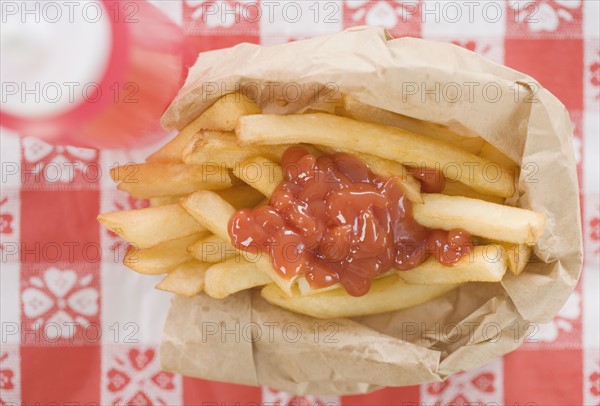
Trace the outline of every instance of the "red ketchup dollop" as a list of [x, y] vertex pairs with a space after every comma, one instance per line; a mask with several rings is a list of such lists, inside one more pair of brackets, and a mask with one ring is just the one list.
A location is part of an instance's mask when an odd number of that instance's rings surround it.
[[450, 266], [469, 253], [472, 247], [471, 235], [463, 230], [431, 230], [420, 225], [413, 219], [412, 206], [396, 177], [384, 178], [376, 175], [359, 159], [344, 153], [316, 157], [301, 147], [294, 146], [285, 151], [282, 160], [284, 179], [274, 192], [268, 204], [257, 208], [238, 210], [229, 221], [228, 230], [233, 245], [240, 250], [268, 253], [275, 270], [286, 280], [303, 274], [312, 288], [323, 288], [339, 282], [351, 295], [360, 296], [368, 293], [373, 278], [394, 268], [398, 270], [408, 270], [416, 267], [432, 255], [442, 264]]

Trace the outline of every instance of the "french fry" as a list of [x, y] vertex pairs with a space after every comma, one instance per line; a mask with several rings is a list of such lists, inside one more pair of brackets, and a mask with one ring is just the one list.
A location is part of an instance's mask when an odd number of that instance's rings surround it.
[[118, 189], [122, 190], [137, 198], [145, 198], [178, 195], [185, 195], [201, 189], [219, 190], [230, 187], [232, 183], [231, 177], [227, 171], [215, 164], [188, 165], [184, 164], [129, 164], [112, 168], [110, 174], [114, 181], [119, 182]]
[[219, 131], [233, 131], [240, 116], [251, 114], [258, 114], [260, 111], [257, 105], [238, 92], [223, 96], [207, 109], [197, 118], [183, 129], [178, 135], [167, 144], [147, 158], [147, 163], [170, 162], [182, 162], [182, 150], [190, 141], [197, 132], [203, 129]]
[[475, 191], [462, 183], [455, 181], [446, 181], [442, 194], [453, 196], [462, 196], [477, 199], [483, 200], [494, 203], [498, 204], [502, 204], [506, 200], [502, 197], [483, 194]]
[[216, 192], [220, 197], [235, 208], [237, 209], [244, 208], [250, 208], [254, 207], [264, 200], [263, 194], [247, 184], [241, 184], [227, 189], [221, 190]]
[[518, 165], [511, 159], [490, 143], [485, 142], [479, 154], [481, 157], [493, 162], [495, 162], [504, 167], [508, 169], [518, 169]]
[[103, 226], [119, 235], [137, 248], [148, 248], [169, 240], [180, 238], [205, 231], [205, 227], [201, 225], [178, 204], [172, 204], [163, 206], [124, 211], [102, 213], [96, 218]]
[[213, 265], [207, 270], [205, 277], [205, 293], [213, 298], [222, 299], [236, 292], [271, 283], [271, 279], [262, 272], [252, 263], [247, 261], [240, 257], [236, 257]]
[[[200, 223], [217, 236], [226, 241], [230, 240], [227, 228], [229, 220], [236, 209], [225, 201], [214, 192], [210, 191], [198, 191], [182, 200], [180, 204]], [[291, 295], [291, 288], [294, 283], [294, 279], [287, 280], [278, 275], [274, 269], [267, 255], [257, 255], [244, 250], [240, 250], [242, 257], [251, 262], [262, 272], [278, 285], [285, 292]]]
[[506, 253], [508, 265], [508, 268], [513, 274], [518, 275], [523, 271], [528, 263], [531, 256], [533, 250], [531, 246], [526, 244], [515, 244], [510, 246], [506, 247]]
[[191, 260], [181, 264], [170, 272], [156, 285], [156, 289], [165, 291], [187, 297], [192, 297], [202, 292], [204, 287], [204, 275], [210, 264], [203, 263], [195, 260]]
[[279, 145], [285, 143], [309, 143], [337, 148], [341, 147], [349, 149], [357, 153], [365, 153], [392, 160], [411, 166], [420, 166], [424, 165], [428, 168], [440, 170], [448, 178], [457, 180], [482, 193], [506, 197], [512, 196], [514, 192], [514, 184], [512, 176], [503, 168], [451, 144], [413, 133], [393, 127], [355, 121], [351, 119], [327, 114], [311, 114], [282, 116], [272, 115], [252, 115], [241, 117], [236, 130], [238, 138], [242, 143], [251, 145]]
[[201, 237], [201, 234], [194, 234], [189, 236], [164, 242], [154, 247], [143, 249], [130, 249], [126, 254], [123, 263], [131, 269], [139, 273], [150, 275], [160, 274], [169, 272], [179, 265], [193, 258], [187, 251], [187, 247]]
[[[305, 276], [301, 276], [296, 280], [298, 290], [301, 295], [309, 295], [321, 293], [332, 290], [342, 288], [342, 285], [338, 283], [326, 287], [320, 288], [312, 288], [309, 283]], [[387, 277], [396, 273], [398, 271], [392, 269], [387, 272], [383, 274], [376, 276], [375, 279]]]
[[335, 109], [336, 113], [342, 116], [365, 122], [389, 126], [393, 126], [413, 133], [423, 135], [441, 141], [447, 142], [477, 155], [481, 150], [486, 141], [480, 137], [465, 137], [455, 133], [445, 126], [417, 119], [365, 104], [350, 96], [344, 95], [342, 98], [342, 106]]
[[214, 192], [208, 191], [198, 191], [181, 200], [180, 204], [193, 218], [222, 240], [229, 241], [230, 239], [227, 228], [229, 220], [235, 212], [235, 208], [224, 200]]
[[438, 262], [434, 257], [430, 257], [422, 264], [412, 269], [405, 271], [398, 271], [398, 275], [406, 282], [412, 284], [452, 284], [479, 281], [482, 282], [497, 282], [501, 280], [506, 271], [507, 265], [507, 261], [505, 249], [498, 244], [472, 247], [474, 248], [470, 255], [463, 256], [457, 263], [452, 266], [445, 266]]
[[150, 207], [164, 206], [167, 205], [178, 203], [179, 201], [183, 196], [173, 195], [174, 196], [169, 196], [153, 197], [149, 198], [149, 201]]
[[257, 156], [246, 160], [240, 164], [235, 166], [233, 170], [233, 174], [249, 185], [262, 193], [265, 197], [270, 197], [279, 184], [283, 181], [283, 173], [280, 165], [268, 159], [261, 156]]
[[278, 145], [273, 148], [267, 149], [256, 146], [240, 146], [234, 133], [225, 133], [202, 131], [199, 135], [192, 140], [185, 148], [182, 155], [184, 163], [191, 164], [204, 164], [209, 163], [214, 164], [228, 168], [233, 168], [241, 162], [253, 157], [261, 155], [276, 162], [280, 162], [282, 154], [290, 145]]
[[362, 316], [400, 310], [420, 304], [433, 299], [450, 291], [458, 286], [453, 284], [435, 285], [409, 285], [395, 275], [387, 277], [374, 280], [368, 294], [358, 297], [351, 296], [343, 289], [337, 289], [313, 295], [301, 295], [296, 291], [292, 297], [286, 296], [284, 292], [274, 284], [270, 284], [263, 288], [261, 292], [262, 297], [273, 304], [294, 312], [318, 318], [333, 318]]
[[545, 218], [543, 214], [520, 208], [502, 205], [460, 196], [448, 196], [441, 194], [422, 194], [424, 204], [413, 204], [413, 214], [416, 221], [422, 225], [431, 228], [437, 228], [447, 230], [458, 228], [464, 229], [473, 235], [484, 237], [504, 242], [534, 244], [538, 241], [544, 229]]
[[201, 239], [200, 239], [188, 247], [190, 254], [200, 261], [210, 263], [215, 263], [224, 261], [235, 256], [236, 252], [235, 248], [227, 241], [215, 235], [210, 235]]

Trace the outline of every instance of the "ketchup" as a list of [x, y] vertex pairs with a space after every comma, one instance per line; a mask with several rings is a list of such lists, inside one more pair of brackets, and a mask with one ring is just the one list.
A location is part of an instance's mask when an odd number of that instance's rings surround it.
[[228, 230], [232, 243], [236, 248], [253, 252], [267, 252], [276, 271], [286, 280], [298, 275], [304, 275], [312, 288], [323, 288], [339, 282], [352, 296], [360, 296], [368, 293], [373, 278], [394, 268], [401, 271], [416, 267], [432, 255], [443, 265], [451, 266], [470, 252], [472, 245], [470, 233], [459, 229], [449, 231], [428, 229], [418, 224], [412, 214], [412, 205], [405, 195], [397, 177], [385, 178], [375, 175], [362, 161], [348, 154], [338, 153], [317, 158], [301, 147], [295, 146], [287, 149], [282, 158], [283, 180], [273, 193], [268, 205], [252, 209], [239, 209], [229, 221]]

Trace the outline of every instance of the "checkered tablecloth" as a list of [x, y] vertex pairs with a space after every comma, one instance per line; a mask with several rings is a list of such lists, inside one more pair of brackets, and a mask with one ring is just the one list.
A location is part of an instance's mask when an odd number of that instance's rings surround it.
[[[386, 388], [367, 395], [330, 397], [297, 397], [267, 388], [248, 387], [189, 378], [160, 370], [157, 350], [171, 295], [152, 289], [161, 277], [140, 276], [120, 265], [126, 247], [123, 240], [101, 228], [95, 219], [98, 212], [140, 208], [146, 204], [116, 191], [107, 171], [116, 164], [142, 160], [156, 145], [134, 150], [97, 151], [49, 144], [33, 137], [2, 129], [1, 142], [2, 177], [0, 201], [1, 264], [0, 281], [2, 332], [0, 358], [0, 405], [133, 404], [145, 405], [290, 404], [303, 405], [482, 404], [495, 405], [600, 405], [599, 290], [600, 223], [599, 148], [600, 73], [599, 2], [595, 0], [406, 1], [352, 0], [313, 1], [253, 0], [217, 2], [185, 1], [153, 2], [185, 29], [191, 59], [199, 52], [246, 42], [273, 44], [339, 31], [352, 25], [384, 25], [393, 36], [413, 36], [453, 42], [536, 78], [568, 107], [575, 130], [573, 141], [578, 164], [585, 250], [585, 264], [580, 283], [552, 323], [533, 327], [526, 343], [513, 353], [472, 371], [456, 374], [443, 383], [399, 388]], [[73, 329], [54, 328], [67, 322]]]

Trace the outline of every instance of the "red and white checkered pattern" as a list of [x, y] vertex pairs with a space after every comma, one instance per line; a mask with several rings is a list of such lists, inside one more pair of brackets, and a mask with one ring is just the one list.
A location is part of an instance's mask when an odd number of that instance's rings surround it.
[[[0, 222], [2, 266], [0, 285], [2, 336], [0, 355], [0, 405], [64, 403], [164, 405], [199, 404], [291, 404], [300, 405], [475, 404], [600, 405], [599, 291], [600, 239], [599, 135], [600, 131], [600, 49], [599, 24], [600, 2], [593, 0], [492, 0], [469, 2], [423, 1], [336, 0], [324, 2], [247, 0], [229, 1], [188, 0], [182, 1], [152, 1], [185, 28], [191, 62], [199, 52], [246, 42], [273, 44], [334, 32], [359, 24], [383, 25], [395, 36], [406, 35], [451, 41], [535, 77], [566, 104], [576, 128], [574, 141], [580, 177], [586, 264], [579, 286], [553, 321], [540, 327], [520, 349], [473, 371], [457, 374], [443, 383], [401, 388], [386, 388], [367, 395], [332, 397], [296, 397], [275, 390], [205, 381], [163, 372], [159, 369], [157, 349], [170, 295], [152, 289], [158, 279], [133, 273], [120, 264], [126, 246], [119, 237], [99, 227], [95, 219], [98, 212], [143, 207], [145, 202], [129, 198], [115, 189], [107, 174], [112, 165], [141, 160], [154, 146], [128, 151], [97, 151], [52, 145], [25, 135], [21, 138], [2, 128], [2, 187], [0, 197]], [[55, 328], [66, 322], [78, 322], [73, 329]]]

